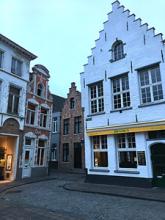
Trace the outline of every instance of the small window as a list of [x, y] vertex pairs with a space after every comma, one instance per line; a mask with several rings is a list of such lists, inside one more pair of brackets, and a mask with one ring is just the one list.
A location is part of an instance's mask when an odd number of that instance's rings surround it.
[[47, 127], [48, 114], [49, 110], [42, 107], [41, 106], [40, 117], [40, 127]]
[[57, 144], [53, 143], [51, 149], [51, 161], [57, 161]]
[[36, 165], [40, 166], [44, 166], [46, 161], [46, 156], [45, 158], [46, 152], [46, 141], [44, 140], [39, 139], [38, 144], [37, 150]]
[[3, 60], [4, 52], [0, 50], [0, 68], [3, 68]]
[[33, 125], [35, 124], [36, 110], [36, 106], [30, 103], [28, 103], [28, 105], [26, 113], [26, 124]]
[[41, 97], [44, 97], [44, 86], [43, 85], [39, 83], [37, 87], [37, 95]]
[[77, 134], [81, 132], [81, 116], [77, 116], [79, 117], [75, 117], [74, 120], [74, 133]]
[[124, 58], [124, 49], [123, 42], [118, 40], [112, 45], [112, 61], [116, 61], [121, 59]]
[[74, 109], [75, 105], [75, 101], [74, 98], [71, 98], [70, 101], [70, 109]]
[[69, 134], [69, 119], [64, 119], [63, 122], [63, 134], [65, 135]]
[[15, 58], [12, 58], [11, 72], [17, 75], [21, 76], [22, 74], [22, 61], [19, 60]]
[[57, 133], [57, 117], [53, 117], [52, 127], [52, 131], [53, 133]]

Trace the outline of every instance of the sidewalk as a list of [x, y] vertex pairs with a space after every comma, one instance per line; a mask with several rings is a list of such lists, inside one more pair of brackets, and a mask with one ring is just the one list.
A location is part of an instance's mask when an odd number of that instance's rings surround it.
[[83, 182], [85, 183], [77, 183], [79, 184], [73, 183], [69, 183], [64, 185], [64, 189], [72, 191], [77, 191], [87, 193], [93, 193], [105, 195], [116, 196], [120, 197], [137, 199], [144, 200], [152, 201], [161, 202], [165, 203], [165, 188], [155, 188], [157, 187], [151, 188], [146, 188], [130, 187], [113, 185], [95, 184], [91, 183], [87, 183]]

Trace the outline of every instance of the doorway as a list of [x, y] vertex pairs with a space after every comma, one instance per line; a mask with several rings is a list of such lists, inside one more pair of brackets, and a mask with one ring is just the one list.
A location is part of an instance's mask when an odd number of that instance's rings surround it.
[[81, 169], [82, 167], [82, 152], [81, 143], [74, 143], [74, 168], [78, 168]]
[[161, 143], [158, 143], [151, 146], [151, 157], [152, 161], [153, 177], [153, 184], [154, 186], [165, 187], [165, 144]]
[[25, 149], [24, 152], [23, 157], [24, 155], [23, 161], [23, 165], [22, 178], [31, 177], [31, 168], [33, 156], [33, 149], [28, 148], [30, 149]]

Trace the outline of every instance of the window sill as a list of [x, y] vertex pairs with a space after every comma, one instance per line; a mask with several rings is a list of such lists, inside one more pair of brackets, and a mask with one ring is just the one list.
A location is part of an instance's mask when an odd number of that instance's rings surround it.
[[98, 112], [96, 113], [94, 113], [92, 114], [86, 116], [89, 117], [100, 115], [105, 114], [105, 112]]
[[131, 110], [133, 108], [131, 107], [127, 107], [129, 108], [125, 108], [112, 110], [111, 109], [110, 113], [118, 112], [122, 113], [122, 111]]
[[89, 169], [89, 171], [94, 172], [103, 172], [107, 173], [111, 171], [107, 169]]
[[150, 106], [162, 104], [165, 104], [165, 103], [164, 99], [163, 101], [150, 103], [146, 104], [142, 104], [138, 106], [138, 108], [149, 107]]
[[124, 54], [123, 57], [122, 57], [119, 59], [112, 59], [108, 61], [111, 63], [116, 62], [125, 58], [127, 54]]
[[119, 173], [132, 174], [140, 174], [140, 172], [138, 171], [134, 171], [130, 170], [132, 171], [126, 170], [114, 170], [114, 173]]

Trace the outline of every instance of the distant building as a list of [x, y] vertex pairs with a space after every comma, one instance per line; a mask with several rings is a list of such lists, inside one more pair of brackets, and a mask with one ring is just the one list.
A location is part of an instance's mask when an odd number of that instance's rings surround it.
[[36, 56], [19, 45], [0, 34], [0, 179], [10, 180], [14, 180], [19, 177], [19, 166], [21, 162], [20, 157], [22, 153], [22, 147], [23, 133], [25, 117], [25, 112], [26, 94], [27, 84], [29, 80], [29, 71], [30, 61], [36, 58]]
[[76, 89], [75, 83], [72, 83], [68, 93], [67, 98], [64, 104], [61, 115], [61, 136], [60, 155], [59, 168], [68, 171], [80, 171], [80, 172], [84, 170], [84, 139], [83, 110], [81, 107], [81, 93], [78, 91]]
[[126, 10], [120, 5], [119, 1], [115, 1], [112, 5], [112, 10], [108, 15], [108, 19], [104, 24], [104, 28], [99, 32], [100, 36], [96, 41], [96, 45], [92, 50], [92, 55], [88, 57], [88, 62], [84, 67], [84, 71], [81, 75], [82, 106], [86, 109], [84, 113], [85, 123], [85, 155], [88, 181], [115, 184], [120, 184], [142, 186], [161, 185], [165, 184], [165, 41], [162, 37], [162, 34], [155, 34], [154, 28], [148, 28], [148, 23], [142, 23], [140, 18], [136, 19], [134, 14], [130, 14], [130, 10]]
[[36, 65], [32, 68], [32, 72], [30, 74], [30, 80], [28, 84], [26, 104], [26, 115], [24, 133], [23, 146], [21, 171], [22, 178], [29, 177], [43, 176], [48, 174], [48, 165], [50, 150], [51, 135], [52, 115], [52, 108], [53, 106], [52, 97], [50, 93], [48, 84], [50, 76], [49, 72], [45, 66], [41, 65]]
[[59, 156], [60, 145], [61, 131], [61, 114], [62, 110], [65, 100], [65, 98], [55, 95], [52, 94], [53, 100], [53, 105], [52, 122], [52, 128], [51, 143], [50, 160], [50, 168], [58, 168]]

